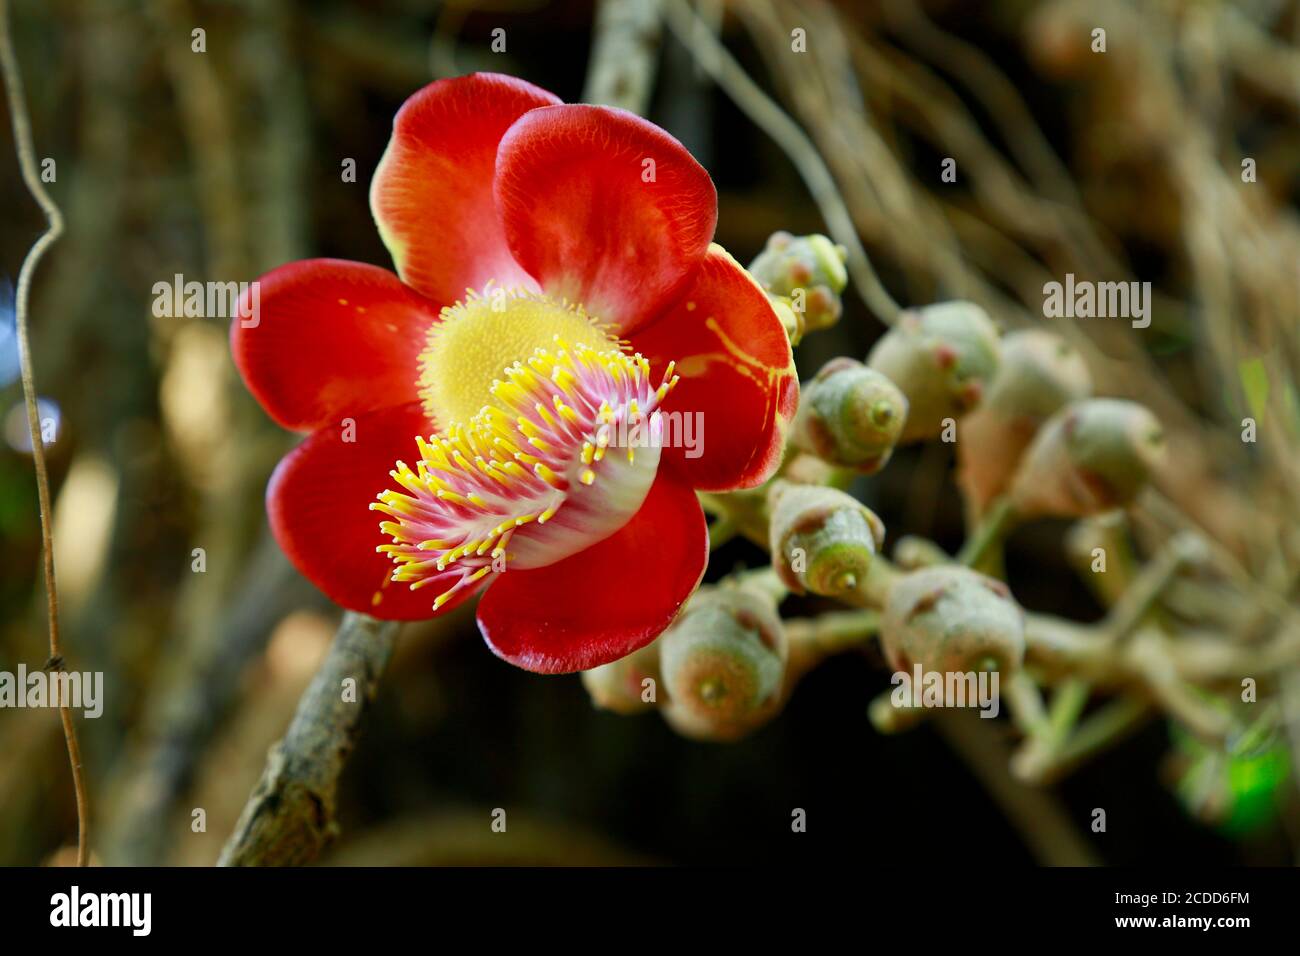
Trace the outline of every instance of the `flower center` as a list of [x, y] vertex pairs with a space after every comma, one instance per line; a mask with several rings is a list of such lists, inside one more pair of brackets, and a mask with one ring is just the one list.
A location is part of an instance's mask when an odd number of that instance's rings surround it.
[[555, 302], [547, 297], [489, 286], [482, 295], [471, 292], [463, 302], [442, 310], [441, 320], [430, 329], [428, 345], [420, 359], [420, 392], [429, 416], [443, 429], [467, 422], [494, 401], [491, 388], [509, 366], [552, 344], [556, 336], [571, 344], [603, 351], [620, 348], [617, 340], [603, 331], [580, 307]]
[[617, 532], [640, 507], [656, 474], [662, 441], [661, 402], [676, 382], [671, 363], [658, 386], [651, 383], [649, 361], [629, 352], [580, 309], [538, 296], [490, 289], [444, 311], [421, 358], [421, 394], [440, 434], [415, 439], [419, 457], [414, 469], [400, 460], [390, 474], [401, 490], [385, 490], [370, 507], [390, 517], [379, 525], [392, 542], [378, 547], [395, 561], [393, 580], [417, 588], [434, 586], [434, 609], [493, 572], [547, 566]]

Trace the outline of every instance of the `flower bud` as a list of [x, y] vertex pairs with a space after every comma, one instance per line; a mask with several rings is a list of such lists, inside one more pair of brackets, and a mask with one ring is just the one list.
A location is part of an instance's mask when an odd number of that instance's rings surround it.
[[1161, 427], [1152, 413], [1140, 404], [1118, 399], [1092, 399], [1074, 402], [1060, 410], [1042, 427], [1026, 452], [1009, 492], [1013, 507], [1023, 516], [1086, 517], [1125, 506], [1133, 500], [1163, 456], [1164, 441]]
[[800, 334], [829, 327], [838, 320], [842, 311], [841, 294], [847, 285], [846, 250], [822, 235], [796, 237], [781, 230], [770, 237], [763, 252], [750, 264], [749, 271], [774, 297], [784, 297], [801, 320]]
[[998, 370], [981, 404], [963, 419], [957, 449], [961, 486], [968, 501], [978, 514], [1010, 485], [1023, 454], [1042, 424], [1062, 406], [1091, 394], [1091, 377], [1080, 353], [1059, 336], [1042, 330], [1021, 330], [1009, 334], [1002, 340]]
[[908, 571], [940, 564], [952, 563], [952, 557], [937, 544], [925, 537], [913, 535], [905, 535], [898, 540], [894, 547], [893, 556], [894, 563], [899, 569]]
[[885, 529], [880, 519], [867, 507], [846, 493], [832, 488], [777, 482], [770, 494], [771, 519], [769, 529], [773, 566], [783, 583], [794, 593], [801, 594], [806, 590], [825, 596], [838, 596], [852, 591], [865, 579], [873, 558], [883, 542]]
[[800, 452], [789, 456], [783, 464], [781, 473], [784, 479], [797, 484], [835, 486], [840, 469], [815, 455]]
[[782, 325], [792, 346], [798, 344], [806, 330], [803, 313], [796, 313], [793, 309], [790, 299], [784, 296], [779, 296], [768, 293], [768, 298]]
[[581, 679], [595, 706], [621, 714], [630, 715], [652, 709], [656, 706], [661, 681], [658, 640], [623, 658], [582, 672]]
[[896, 324], [873, 347], [866, 363], [889, 378], [906, 396], [910, 410], [900, 440], [905, 443], [935, 438], [942, 432], [945, 418], [956, 418], [978, 405], [999, 364], [999, 339], [997, 329], [983, 309], [972, 303], [956, 301], [936, 304], [901, 313]]
[[881, 622], [881, 643], [890, 665], [897, 671], [909, 671], [918, 664], [926, 671], [949, 673], [991, 670], [1013, 671], [1020, 667], [1025, 654], [1024, 615], [1003, 583], [958, 565], [944, 565], [913, 571], [899, 578], [890, 590]]
[[895, 385], [882, 374], [850, 358], [840, 357], [830, 361], [808, 382], [801, 387], [800, 403], [792, 434], [795, 446], [826, 461], [871, 474], [880, 470], [888, 460], [902, 432], [907, 416], [907, 400]]
[[676, 730], [697, 739], [733, 740], [745, 735], [772, 716], [779, 705], [788, 655], [787, 637], [771, 596], [745, 586], [704, 587], [693, 597], [680, 617], [659, 640], [662, 672], [668, 700], [662, 712]]

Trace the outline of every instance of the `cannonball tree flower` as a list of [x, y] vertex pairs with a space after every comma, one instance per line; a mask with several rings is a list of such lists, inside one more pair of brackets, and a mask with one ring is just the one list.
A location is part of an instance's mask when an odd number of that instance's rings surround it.
[[[268, 485], [267, 506], [273, 535], [298, 569], [341, 606], [385, 619], [418, 620], [446, 612], [481, 591], [477, 620], [490, 649], [507, 661], [539, 673], [582, 670], [618, 659], [649, 643], [669, 625], [702, 578], [708, 555], [707, 528], [694, 490], [727, 491], [763, 483], [779, 463], [785, 430], [798, 401], [789, 340], [763, 289], [721, 247], [712, 244], [717, 208], [712, 179], [676, 139], [635, 115], [612, 108], [567, 104], [527, 82], [501, 75], [478, 74], [432, 83], [403, 104], [369, 192], [372, 212], [398, 272], [349, 261], [319, 259], [289, 263], [260, 278], [257, 320], [232, 322], [233, 358], [251, 392], [278, 424], [310, 435], [278, 465]], [[681, 441], [686, 421], [705, 425], [692, 442]]]

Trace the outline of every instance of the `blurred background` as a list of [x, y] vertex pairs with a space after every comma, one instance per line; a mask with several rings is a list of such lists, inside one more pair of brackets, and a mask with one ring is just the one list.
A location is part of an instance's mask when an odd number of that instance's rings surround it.
[[[432, 78], [484, 69], [513, 74], [578, 101], [593, 40], [594, 4], [577, 0], [18, 0], [11, 15], [39, 157], [55, 160], [51, 191], [68, 225], [37, 275], [30, 308], [36, 379], [58, 434], [48, 447], [68, 667], [105, 673], [104, 716], [79, 722], [100, 863], [211, 865], [333, 635], [338, 613], [290, 568], [267, 533], [262, 491], [275, 462], [296, 441], [269, 421], [237, 380], [222, 320], [154, 317], [152, 286], [173, 278], [247, 281], [290, 259], [328, 255], [391, 266], [370, 216], [366, 191], [400, 103]], [[827, 164], [883, 283], [903, 305], [969, 297], [1009, 327], [1041, 322], [1042, 284], [1067, 274], [1154, 283], [1153, 325], [1138, 337], [1121, 321], [1068, 330], [1087, 351], [1100, 392], [1144, 400], [1170, 429], [1175, 458], [1161, 491], [1260, 579], [1294, 581], [1296, 515], [1294, 375], [1300, 353], [1300, 125], [1300, 4], [1277, 0], [1132, 2], [708, 0], [697, 9], [752, 77], [804, 127]], [[1291, 864], [1300, 846], [1300, 799], [1285, 766], [1262, 770], [1222, 761], [1209, 787], [1188, 788], [1186, 748], [1162, 718], [1027, 804], [990, 781], [1006, 752], [955, 749], [931, 727], [883, 738], [867, 723], [866, 704], [889, 683], [877, 650], [836, 656], [805, 677], [776, 721], [735, 745], [682, 740], [654, 714], [625, 718], [594, 709], [577, 676], [542, 678], [505, 665], [485, 649], [467, 610], [434, 623], [407, 627], [342, 782], [339, 840], [327, 860], [348, 863], [911, 863], [962, 856], [1008, 862]], [[718, 241], [747, 263], [773, 231], [827, 231], [791, 159], [715, 86], [687, 49], [664, 32], [649, 117], [681, 139], [712, 174], [719, 191]], [[0, 671], [40, 667], [47, 657], [37, 504], [13, 349], [10, 283], [44, 222], [18, 176], [7, 119], [0, 134]], [[59, 723], [51, 710], [0, 710], [0, 865], [67, 861], [77, 817]], [[884, 518], [891, 538], [921, 533], [954, 550], [964, 534], [949, 445], [902, 449], [886, 471], [855, 489]], [[1014, 535], [1006, 557], [1018, 599], [1030, 609], [1093, 622], [1104, 611], [1063, 555], [1064, 523], [1040, 522]], [[850, 287], [842, 321], [796, 350], [802, 377], [836, 354], [861, 358], [883, 330]], [[1240, 418], [1269, 408], [1283, 438], [1258, 449], [1238, 441]], [[739, 539], [713, 554], [708, 580], [766, 557]], [[1046, 848], [1026, 839], [1036, 813], [1067, 824], [1074, 838]], [[493, 808], [507, 808], [514, 840], [495, 841], [486, 823]], [[810, 54], [791, 55], [793, 28], [806, 29]], [[1089, 831], [1093, 808], [1107, 809], [1107, 833]], [[794, 807], [808, 811], [807, 833], [790, 832]], [[957, 159], [957, 183], [939, 179], [943, 158]], [[1242, 183], [1242, 158], [1254, 158], [1257, 181]], [[1093, 28], [1106, 29], [1106, 53], [1092, 52]], [[192, 52], [193, 29], [206, 31], [206, 53]], [[356, 182], [341, 181], [343, 160], [356, 160]], [[206, 811], [206, 832], [192, 832], [193, 809]]]

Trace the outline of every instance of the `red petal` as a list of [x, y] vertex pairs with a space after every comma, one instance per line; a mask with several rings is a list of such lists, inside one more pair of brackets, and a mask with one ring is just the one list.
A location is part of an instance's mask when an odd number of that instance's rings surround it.
[[311, 430], [377, 409], [417, 400], [418, 358], [438, 311], [434, 305], [406, 287], [392, 273], [373, 266], [339, 260], [319, 259], [289, 263], [258, 279], [258, 309], [254, 315], [247, 310], [249, 294], [241, 302], [241, 312], [232, 323], [231, 345], [234, 361], [251, 392], [274, 420], [288, 429]]
[[771, 476], [781, 460], [785, 428], [798, 406], [798, 385], [790, 344], [782, 325], [760, 285], [724, 250], [714, 244], [691, 284], [661, 319], [633, 338], [633, 346], [651, 360], [657, 374], [669, 360], [675, 360], [680, 381], [665, 401], [664, 411], [697, 416], [694, 436], [700, 455], [676, 442], [664, 452], [699, 490], [724, 491], [757, 486]]
[[[382, 516], [368, 507], [378, 494], [393, 483], [388, 473], [398, 459], [411, 460], [417, 453], [415, 437], [433, 431], [418, 404], [386, 409], [355, 418], [355, 442], [344, 441], [343, 430], [335, 425], [315, 432], [280, 462], [267, 488], [267, 505], [271, 528], [280, 545], [297, 569], [338, 605], [383, 619], [414, 620], [435, 617], [431, 607], [439, 588], [413, 590], [389, 580], [394, 566], [389, 557], [374, 550], [389, 540], [379, 529]], [[462, 598], [446, 603], [439, 614], [458, 603]], [[461, 593], [468, 598], [472, 588]]]
[[467, 287], [480, 290], [490, 278], [505, 286], [537, 287], [511, 257], [493, 201], [493, 174], [498, 144], [504, 132], [520, 116], [533, 108], [560, 103], [554, 95], [521, 80], [499, 74], [483, 73], [433, 82], [410, 97], [396, 115], [393, 135], [372, 181], [370, 197], [373, 216], [403, 280], [443, 306], [462, 298]]
[[[638, 327], [669, 302], [704, 255], [716, 225], [716, 192], [708, 175], [683, 146], [666, 132], [630, 113], [608, 107], [563, 105], [536, 110], [520, 118], [503, 137], [497, 158], [496, 196], [511, 251], [548, 293], [581, 303], [589, 312], [625, 332]], [[653, 160], [653, 182], [644, 179]]]
[[581, 552], [549, 566], [530, 570], [510, 570], [498, 575], [478, 606], [478, 624], [489, 646], [502, 659], [528, 670], [544, 673], [564, 673], [587, 669], [621, 658], [650, 642], [668, 626], [701, 580], [708, 558], [708, 536], [703, 514], [691, 488], [669, 471], [661, 468], [642, 507], [619, 532]]

